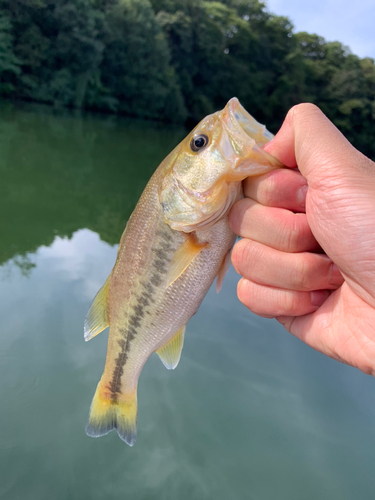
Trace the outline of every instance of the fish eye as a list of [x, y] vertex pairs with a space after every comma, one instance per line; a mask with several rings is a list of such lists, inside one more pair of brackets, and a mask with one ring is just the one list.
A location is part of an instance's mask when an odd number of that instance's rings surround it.
[[191, 140], [190, 145], [192, 151], [197, 152], [204, 148], [208, 143], [209, 141], [208, 137], [204, 134], [199, 134], [194, 136], [193, 136]]

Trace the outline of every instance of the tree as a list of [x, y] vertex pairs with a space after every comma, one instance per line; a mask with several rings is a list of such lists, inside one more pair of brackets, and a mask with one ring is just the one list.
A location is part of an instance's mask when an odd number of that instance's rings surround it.
[[65, 106], [110, 112], [166, 121], [187, 122], [191, 127], [204, 116], [223, 107], [230, 97], [237, 96], [246, 108], [273, 131], [278, 129], [288, 109], [295, 104], [305, 101], [316, 103], [356, 146], [370, 156], [374, 156], [375, 84], [375, 68], [373, 59], [360, 59], [339, 42], [328, 42], [316, 34], [295, 33], [290, 19], [270, 13], [263, 2], [255, 0], [0, 0], [0, 94]]
[[13, 49], [13, 37], [11, 32], [12, 28], [10, 19], [6, 17], [5, 13], [0, 11], [0, 95], [10, 95], [14, 89], [15, 76], [19, 75], [21, 71], [20, 68], [20, 60], [15, 55]]
[[105, 36], [105, 48], [101, 70], [103, 87], [107, 89], [116, 101], [116, 109], [120, 112], [136, 116], [151, 118], [165, 118], [172, 121], [182, 121], [185, 117], [185, 109], [173, 68], [169, 65], [170, 55], [167, 43], [148, 0], [121, 0], [107, 12], [107, 24]]

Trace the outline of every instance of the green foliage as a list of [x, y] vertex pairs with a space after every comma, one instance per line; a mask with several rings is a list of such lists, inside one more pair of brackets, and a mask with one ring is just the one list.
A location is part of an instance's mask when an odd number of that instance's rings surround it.
[[295, 34], [299, 44], [299, 51], [303, 54], [305, 73], [305, 99], [317, 104], [340, 129], [352, 143], [370, 157], [375, 158], [375, 116], [373, 112], [375, 105], [375, 67], [374, 60], [369, 58], [361, 59], [350, 53], [349, 49], [343, 46], [338, 42], [327, 42], [321, 37], [304, 33]]
[[[148, 0], [123, 0], [108, 9], [106, 18], [107, 24], [104, 36], [105, 46], [101, 68], [103, 86], [116, 99], [116, 109], [121, 112], [135, 116], [139, 116], [151, 118], [166, 118], [179, 121], [184, 120], [186, 112], [172, 68], [169, 63], [170, 58], [169, 51], [164, 35]], [[166, 109], [169, 105], [170, 116], [166, 115]]]
[[0, 95], [6, 95], [11, 94], [14, 89], [14, 85], [13, 84], [15, 76], [20, 74], [20, 61], [15, 55], [13, 49], [13, 37], [11, 31], [12, 28], [10, 19], [6, 16], [4, 11], [0, 11]]
[[295, 33], [289, 19], [269, 12], [260, 0], [0, 0], [0, 94], [65, 106], [118, 113], [167, 121], [195, 123], [205, 115], [222, 107], [229, 98], [235, 95], [261, 121], [274, 131], [280, 126], [287, 110], [295, 104], [305, 101], [316, 103], [356, 146], [369, 156], [375, 157], [375, 66], [373, 58], [360, 59], [338, 42], [327, 42], [317, 34]]

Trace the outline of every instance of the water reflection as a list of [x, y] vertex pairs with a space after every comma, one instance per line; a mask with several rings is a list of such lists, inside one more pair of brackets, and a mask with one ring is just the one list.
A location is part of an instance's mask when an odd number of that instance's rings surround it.
[[105, 280], [115, 260], [117, 243], [127, 218], [153, 168], [179, 138], [179, 132], [136, 124], [78, 118], [7, 108], [0, 123], [1, 210], [4, 215], [0, 227], [0, 313], [2, 320], [0, 332], [0, 443], [0, 498], [113, 499], [258, 499], [299, 500], [372, 498], [374, 486], [375, 422], [374, 380], [354, 370], [328, 359], [286, 334], [277, 322], [252, 316], [235, 298], [237, 276], [231, 268], [219, 296], [211, 289], [197, 315], [189, 323], [181, 363], [174, 372], [166, 371], [155, 354], [146, 364], [139, 382], [139, 434], [135, 448], [128, 448], [114, 433], [97, 440], [86, 437], [84, 428], [91, 399], [103, 368], [108, 334], [103, 333], [88, 343], [83, 342], [83, 320], [93, 296]]
[[0, 225], [0, 264], [16, 254], [35, 251], [40, 245], [50, 245], [56, 235], [71, 236], [74, 231], [86, 227], [100, 234], [101, 239], [113, 244], [117, 243], [127, 220], [152, 172], [159, 163], [187, 132], [185, 130], [141, 121], [117, 120], [112, 117], [101, 120], [97, 117], [79, 118], [64, 113], [56, 116], [49, 108], [38, 108], [38, 113], [27, 111], [3, 104], [0, 108], [1, 115], [0, 126], [0, 214], [7, 214]]

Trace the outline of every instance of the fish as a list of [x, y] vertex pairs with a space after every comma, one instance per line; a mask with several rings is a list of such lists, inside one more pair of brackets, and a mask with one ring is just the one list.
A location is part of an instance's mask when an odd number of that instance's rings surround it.
[[119, 244], [116, 262], [108, 278], [95, 297], [85, 319], [84, 337], [87, 342], [109, 326], [108, 345], [104, 371], [94, 394], [86, 427], [86, 435], [98, 438], [115, 429], [121, 439], [132, 447], [137, 437], [137, 386], [141, 370], [149, 357], [156, 352], [167, 369], [175, 369], [179, 362], [184, 341], [186, 325], [197, 310], [216, 277], [216, 288], [219, 293], [230, 262], [230, 254], [236, 238], [228, 223], [228, 213], [234, 202], [243, 197], [241, 183], [246, 177], [259, 175], [283, 165], [261, 148], [274, 137], [265, 127], [256, 121], [234, 96], [222, 110], [205, 117], [163, 161], [151, 177], [127, 223]]

